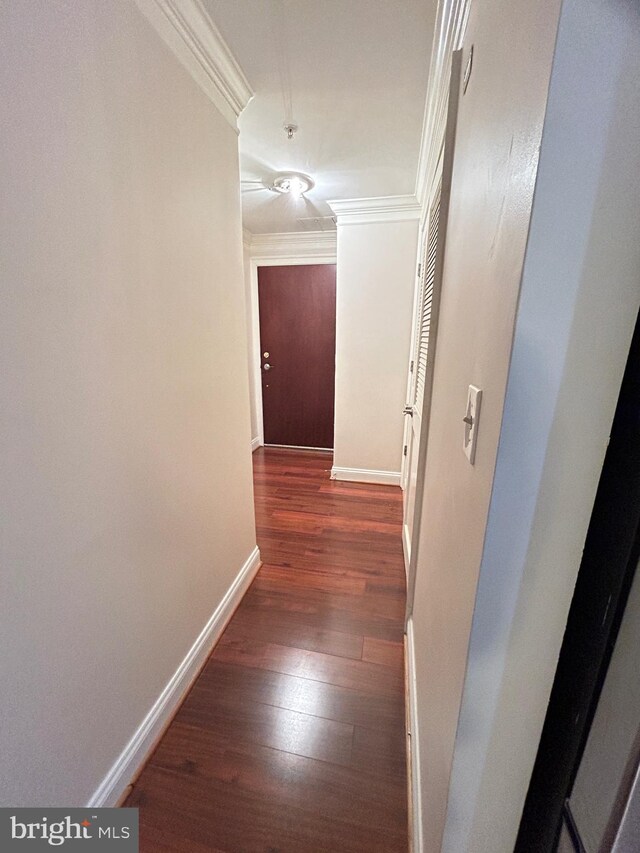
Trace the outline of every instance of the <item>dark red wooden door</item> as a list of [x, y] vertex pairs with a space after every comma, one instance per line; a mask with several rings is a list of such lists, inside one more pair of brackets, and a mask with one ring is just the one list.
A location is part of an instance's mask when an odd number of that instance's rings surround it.
[[334, 434], [335, 340], [336, 306], [336, 265], [313, 265], [260, 267], [258, 273], [264, 432], [264, 443], [332, 449]]

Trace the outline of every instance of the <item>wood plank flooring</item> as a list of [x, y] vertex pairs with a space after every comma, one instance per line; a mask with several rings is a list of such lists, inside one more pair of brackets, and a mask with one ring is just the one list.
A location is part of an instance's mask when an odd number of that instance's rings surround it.
[[330, 481], [331, 454], [268, 448], [253, 453], [257, 528], [263, 566], [199, 677], [135, 785], [125, 805], [140, 807], [141, 851], [216, 851], [220, 853], [402, 853], [408, 848], [403, 675], [403, 628], [405, 581], [401, 541], [401, 491], [392, 487]]

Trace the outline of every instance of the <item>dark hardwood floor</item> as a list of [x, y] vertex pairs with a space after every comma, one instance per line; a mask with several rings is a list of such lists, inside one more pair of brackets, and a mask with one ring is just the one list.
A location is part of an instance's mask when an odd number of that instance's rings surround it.
[[188, 696], [135, 785], [125, 805], [140, 807], [141, 851], [216, 851], [230, 853], [367, 853], [407, 851], [407, 799], [404, 724], [403, 643], [405, 580], [401, 541], [401, 493], [399, 488], [330, 481], [331, 454], [262, 448], [253, 454], [257, 526], [263, 566]]

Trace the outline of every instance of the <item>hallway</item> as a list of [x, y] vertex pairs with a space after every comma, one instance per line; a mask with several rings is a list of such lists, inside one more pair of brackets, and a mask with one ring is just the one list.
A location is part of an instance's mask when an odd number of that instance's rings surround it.
[[401, 541], [402, 494], [399, 488], [329, 480], [331, 454], [262, 448], [253, 454], [257, 529], [263, 565], [194, 686], [135, 785], [126, 805], [140, 808], [141, 850], [226, 851], [273, 853], [350, 853], [399, 852], [407, 850], [407, 803], [404, 716], [403, 636], [405, 581]]

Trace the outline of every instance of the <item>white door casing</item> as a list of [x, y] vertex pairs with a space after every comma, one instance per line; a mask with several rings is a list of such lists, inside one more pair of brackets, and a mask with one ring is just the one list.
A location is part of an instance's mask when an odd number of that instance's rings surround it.
[[407, 619], [412, 612], [414, 583], [417, 554], [411, 543], [418, 541], [428, 434], [428, 427], [442, 283], [445, 243], [453, 165], [453, 158], [461, 74], [462, 51], [453, 51], [446, 124], [438, 163], [428, 196], [427, 215], [421, 238], [420, 261], [414, 316], [414, 329], [409, 368], [408, 397], [405, 409], [407, 424], [405, 430], [406, 457], [404, 461], [403, 475], [404, 494], [403, 541], [407, 579]]

